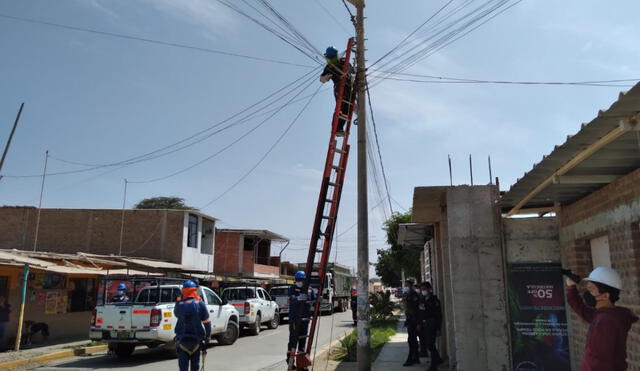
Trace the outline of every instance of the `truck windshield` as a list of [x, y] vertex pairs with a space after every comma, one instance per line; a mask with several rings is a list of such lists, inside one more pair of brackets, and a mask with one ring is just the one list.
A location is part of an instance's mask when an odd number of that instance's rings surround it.
[[223, 292], [223, 298], [230, 301], [235, 300], [244, 300], [248, 299], [255, 298], [255, 291], [251, 289], [247, 288], [239, 288], [237, 289], [228, 289]]

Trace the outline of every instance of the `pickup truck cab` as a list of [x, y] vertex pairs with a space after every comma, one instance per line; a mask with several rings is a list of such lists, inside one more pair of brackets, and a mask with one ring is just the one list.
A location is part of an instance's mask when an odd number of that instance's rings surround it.
[[284, 318], [288, 317], [289, 313], [289, 305], [290, 299], [288, 294], [289, 290], [289, 286], [275, 286], [270, 289], [269, 294], [276, 302], [279, 308], [280, 320], [284, 319]]
[[280, 321], [279, 306], [263, 288], [259, 287], [247, 286], [227, 287], [222, 293], [222, 298], [235, 307], [239, 314], [239, 322], [241, 327], [245, 328], [249, 328], [251, 335], [257, 335], [260, 333], [262, 324], [265, 323], [269, 329], [274, 329], [278, 327]]
[[[177, 319], [173, 314], [174, 307], [181, 295], [181, 284], [167, 284], [165, 285], [152, 285], [141, 288], [133, 301], [125, 302], [108, 303], [97, 306], [93, 311], [89, 335], [91, 340], [108, 342], [110, 350], [120, 357], [128, 357], [134, 350], [137, 345], [146, 345], [151, 348], [163, 345], [171, 352], [175, 351], [174, 334]], [[212, 325], [212, 338], [216, 338], [219, 344], [226, 345], [234, 344], [239, 335], [239, 314], [235, 307], [224, 302], [211, 290], [205, 287], [199, 287], [198, 292], [208, 308]]]

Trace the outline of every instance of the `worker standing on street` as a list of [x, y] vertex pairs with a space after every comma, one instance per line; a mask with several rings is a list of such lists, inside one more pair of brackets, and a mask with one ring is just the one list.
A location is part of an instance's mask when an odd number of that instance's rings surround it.
[[[343, 71], [344, 63], [349, 63], [345, 58], [340, 58], [338, 55], [338, 50], [331, 46], [326, 49], [325, 56], [327, 63], [321, 75], [320, 80], [323, 83], [333, 80], [334, 86], [334, 95], [337, 102], [339, 91], [339, 86], [340, 80], [343, 75]], [[341, 115], [348, 116], [349, 114], [351, 104], [347, 103], [355, 101], [351, 95], [353, 91], [352, 87], [353, 83], [352, 80], [353, 76], [352, 71], [353, 67], [349, 64], [349, 68], [347, 73], [341, 105]], [[344, 136], [344, 127], [346, 120], [343, 118], [339, 118], [336, 134], [338, 136]]]
[[357, 326], [357, 290], [352, 288], [351, 293], [351, 297], [350, 304], [352, 312], [352, 317], [354, 325], [355, 326]]
[[427, 371], [436, 371], [438, 366], [442, 361], [435, 345], [437, 336], [439, 336], [442, 320], [442, 311], [440, 301], [433, 293], [431, 283], [426, 281], [421, 283], [420, 287], [419, 320], [420, 356], [427, 356], [427, 351], [429, 352], [430, 362], [430, 366]]
[[304, 351], [305, 342], [309, 324], [311, 311], [311, 305], [315, 298], [314, 291], [310, 288], [305, 289], [304, 286], [306, 279], [306, 273], [303, 271], [297, 271], [294, 277], [295, 283], [289, 287], [288, 293], [289, 299], [289, 339], [287, 347], [287, 365], [291, 358], [295, 359], [297, 353]]
[[112, 298], [112, 302], [116, 303], [121, 302], [127, 302], [131, 299], [126, 295], [127, 288], [126, 284], [122, 283], [120, 283], [117, 288], [117, 294]]
[[174, 310], [174, 314], [177, 319], [177, 323], [175, 328], [177, 352], [180, 371], [199, 371], [200, 365], [200, 358], [201, 352], [205, 352], [211, 335], [211, 323], [207, 307], [198, 294], [198, 286], [194, 281], [188, 280], [183, 284], [181, 300], [176, 303]]
[[574, 312], [589, 324], [583, 360], [580, 371], [623, 371], [627, 369], [626, 356], [626, 345], [628, 333], [632, 324], [639, 319], [628, 309], [616, 306], [615, 302], [619, 300], [622, 283], [621, 279], [617, 272], [610, 268], [601, 266], [594, 269], [586, 279], [586, 290], [580, 301], [578, 289], [575, 282], [569, 278], [566, 279], [567, 287], [567, 300]]
[[403, 303], [405, 307], [405, 326], [407, 329], [408, 337], [409, 353], [407, 359], [403, 365], [404, 366], [410, 366], [414, 364], [419, 364], [418, 337], [418, 322], [419, 310], [420, 294], [414, 289], [414, 281], [408, 278], [405, 282], [406, 285], [403, 289]]

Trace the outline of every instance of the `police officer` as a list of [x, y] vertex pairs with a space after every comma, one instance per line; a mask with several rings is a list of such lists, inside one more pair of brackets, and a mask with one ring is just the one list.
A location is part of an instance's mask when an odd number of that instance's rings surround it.
[[315, 298], [314, 291], [310, 288], [304, 289], [306, 277], [305, 271], [299, 271], [295, 273], [295, 283], [289, 287], [288, 293], [289, 301], [289, 339], [287, 349], [287, 364], [292, 356], [295, 358], [296, 350], [300, 352], [304, 351], [305, 341], [308, 334], [308, 327], [310, 319], [311, 305]]
[[[421, 283], [420, 288], [419, 317], [420, 324], [419, 328], [420, 336], [420, 347], [424, 352], [425, 357], [428, 349], [431, 362], [428, 371], [436, 371], [438, 366], [442, 361], [438, 351], [435, 346], [436, 338], [439, 334], [442, 320], [442, 313], [440, 301], [432, 292], [432, 285], [427, 281]], [[421, 350], [421, 355], [423, 354]]]
[[127, 288], [126, 284], [122, 283], [120, 283], [117, 288], [117, 294], [112, 298], [112, 302], [127, 302], [130, 300], [126, 293]]
[[181, 300], [176, 303], [174, 310], [174, 314], [177, 318], [177, 323], [175, 328], [177, 352], [180, 371], [199, 371], [200, 356], [201, 351], [205, 351], [211, 335], [211, 324], [208, 311], [206, 305], [198, 295], [198, 286], [194, 281], [188, 280], [183, 284]]
[[405, 306], [405, 327], [407, 328], [409, 349], [409, 353], [407, 359], [403, 365], [404, 366], [410, 366], [414, 364], [419, 364], [418, 339], [419, 310], [420, 294], [414, 289], [414, 283], [412, 279], [408, 279], [405, 281], [406, 287], [402, 290], [404, 291], [403, 302]]

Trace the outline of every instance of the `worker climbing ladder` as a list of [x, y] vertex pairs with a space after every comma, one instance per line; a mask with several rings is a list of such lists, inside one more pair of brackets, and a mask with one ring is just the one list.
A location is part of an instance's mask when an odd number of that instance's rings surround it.
[[[353, 81], [349, 81], [350, 89], [344, 89], [347, 85], [347, 79], [351, 79], [350, 64], [351, 53], [354, 45], [354, 39], [349, 38], [342, 68], [342, 73], [339, 83], [332, 123], [330, 139], [311, 237], [305, 272], [306, 280], [304, 287], [309, 287], [311, 277], [316, 273], [319, 280], [318, 292], [313, 307], [311, 318], [305, 319], [311, 321], [307, 334], [298, 335], [306, 340], [305, 352], [296, 355], [296, 367], [299, 369], [307, 367], [311, 364], [310, 359], [316, 327], [320, 312], [320, 305], [325, 284], [327, 269], [343, 186], [350, 148], [349, 141], [352, 118], [355, 106], [355, 90], [353, 86]], [[337, 134], [338, 125], [340, 120], [344, 120], [344, 133]], [[348, 105], [348, 113], [342, 112], [343, 104]]]

